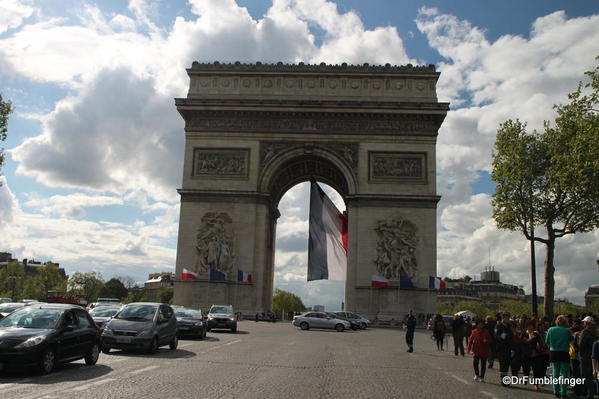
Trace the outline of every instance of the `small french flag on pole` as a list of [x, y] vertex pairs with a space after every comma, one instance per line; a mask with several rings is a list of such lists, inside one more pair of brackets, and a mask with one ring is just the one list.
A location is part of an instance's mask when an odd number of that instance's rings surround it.
[[252, 281], [252, 275], [251, 273], [247, 273], [240, 270], [238, 270], [238, 281], [241, 282], [251, 283]]
[[429, 289], [441, 290], [445, 290], [446, 288], [446, 282], [441, 279], [440, 277], [430, 276], [429, 277]]
[[388, 286], [388, 281], [386, 278], [376, 275], [372, 275], [371, 283], [371, 287], [376, 288], [387, 288]]
[[182, 279], [190, 279], [197, 280], [198, 278], [198, 274], [189, 270], [184, 268], [182, 272]]

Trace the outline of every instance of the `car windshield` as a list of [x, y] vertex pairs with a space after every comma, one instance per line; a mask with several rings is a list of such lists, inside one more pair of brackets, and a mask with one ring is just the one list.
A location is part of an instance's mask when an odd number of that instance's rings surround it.
[[129, 305], [125, 307], [122, 311], [117, 314], [116, 318], [119, 319], [132, 320], [147, 321], [152, 320], [159, 306], [153, 305], [143, 305]]
[[95, 307], [94, 309], [90, 311], [90, 315], [93, 317], [111, 317], [115, 315], [119, 310], [119, 308], [103, 307]]
[[233, 313], [232, 308], [233, 307], [227, 306], [214, 306], [210, 309], [210, 313], [220, 313], [231, 314]]
[[176, 317], [180, 318], [201, 319], [202, 319], [202, 314], [200, 311], [192, 309], [176, 309], [175, 313]]
[[17, 327], [24, 328], [47, 329], [55, 328], [58, 321], [63, 311], [62, 309], [42, 309], [24, 308], [24, 309], [16, 311], [0, 321], [0, 327]]
[[16, 309], [20, 308], [24, 306], [23, 304], [2, 304], [4, 305], [0, 305], [0, 312], [3, 313], [8, 313], [12, 312]]

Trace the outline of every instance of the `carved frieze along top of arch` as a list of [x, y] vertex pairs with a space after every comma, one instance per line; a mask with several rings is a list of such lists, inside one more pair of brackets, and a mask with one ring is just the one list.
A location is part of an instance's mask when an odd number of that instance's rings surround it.
[[217, 63], [209, 64], [202, 64], [194, 62], [191, 68], [187, 70], [191, 80], [188, 98], [239, 97], [254, 97], [267, 98], [271, 97], [338, 98], [352, 98], [411, 101], [427, 101], [436, 102], [436, 84], [439, 74], [433, 65], [425, 66], [392, 66], [388, 64], [383, 66], [357, 65], [321, 65], [291, 64], [226, 64]]

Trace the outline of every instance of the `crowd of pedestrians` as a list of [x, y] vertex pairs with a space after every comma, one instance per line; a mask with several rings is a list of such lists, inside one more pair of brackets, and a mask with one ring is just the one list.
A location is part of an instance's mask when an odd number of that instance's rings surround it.
[[[594, 315], [573, 316], [569, 315], [559, 315], [553, 321], [546, 317], [540, 318], [533, 314], [530, 318], [525, 315], [511, 315], [505, 312], [483, 318], [470, 318], [455, 314], [449, 328], [440, 314], [434, 317], [432, 323], [432, 332], [438, 351], [448, 350], [445, 338], [451, 334], [455, 356], [465, 356], [465, 352], [473, 354], [474, 381], [484, 382], [487, 369], [493, 368], [497, 361], [499, 365], [500, 383], [506, 387], [510, 386], [503, 377], [516, 376], [525, 376], [537, 379], [534, 388], [539, 390], [549, 370], [552, 377], [583, 378], [585, 383], [572, 385], [556, 383], [552, 385], [554, 396], [562, 398], [572, 395], [591, 399], [599, 395], [597, 376], [599, 369], [599, 330]], [[406, 336], [409, 353], [413, 351], [413, 332], [415, 324], [412, 319]]]

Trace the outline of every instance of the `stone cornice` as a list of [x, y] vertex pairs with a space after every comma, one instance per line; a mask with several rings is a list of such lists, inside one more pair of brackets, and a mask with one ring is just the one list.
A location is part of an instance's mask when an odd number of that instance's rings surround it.
[[348, 206], [381, 207], [415, 208], [423, 208], [436, 209], [438, 203], [441, 198], [440, 196], [432, 195], [396, 195], [374, 194], [358, 194], [354, 195], [348, 195], [345, 199]]
[[232, 63], [222, 63], [218, 62], [210, 63], [201, 63], [194, 61], [190, 69], [186, 69], [190, 75], [197, 72], [275, 72], [279, 73], [283, 72], [300, 73], [369, 73], [367, 74], [379, 73], [398, 74], [396, 73], [437, 74], [434, 64], [430, 64], [425, 66], [408, 64], [399, 66], [390, 64], [380, 65], [371, 65], [367, 63], [360, 65], [353, 65], [345, 63], [333, 65], [324, 63], [316, 64], [305, 64], [301, 62], [297, 64], [286, 64], [282, 62], [274, 63], [242, 63], [238, 62]]
[[357, 113], [289, 112], [214, 111], [179, 110], [186, 121], [186, 132], [272, 132], [280, 134], [287, 133], [301, 133], [324, 134], [329, 133], [369, 135], [426, 136], [435, 137], [446, 113], [403, 113], [391, 114], [369, 113]]

